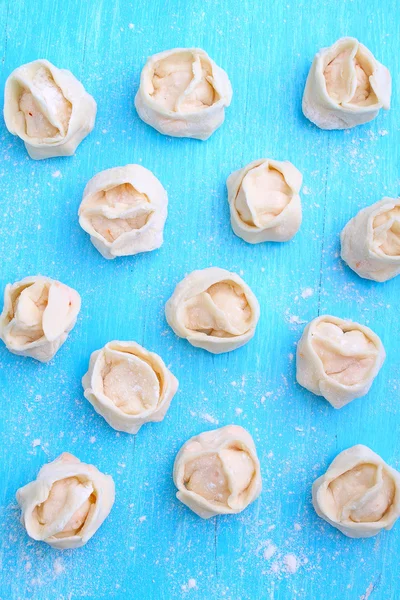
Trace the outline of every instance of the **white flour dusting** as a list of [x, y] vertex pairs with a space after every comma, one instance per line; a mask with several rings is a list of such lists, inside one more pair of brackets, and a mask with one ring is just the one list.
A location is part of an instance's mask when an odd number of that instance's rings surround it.
[[264, 559], [269, 560], [270, 560], [277, 550], [277, 548], [274, 544], [269, 542], [267, 546], [264, 550], [263, 555]]
[[305, 288], [301, 293], [302, 298], [305, 299], [306, 299], [312, 296], [314, 292], [312, 288], [308, 287], [309, 288]]
[[298, 567], [298, 561], [295, 555], [291, 554], [288, 554], [284, 556], [283, 561], [287, 571], [292, 574], [293, 574], [297, 571]]
[[53, 570], [54, 572], [57, 576], [63, 574], [61, 573], [65, 572], [65, 567], [61, 558], [56, 558], [54, 561], [53, 566]]

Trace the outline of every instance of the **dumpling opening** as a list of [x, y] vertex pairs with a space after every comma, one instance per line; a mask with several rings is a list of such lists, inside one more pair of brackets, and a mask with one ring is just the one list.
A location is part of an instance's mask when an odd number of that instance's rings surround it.
[[17, 289], [12, 298], [13, 313], [9, 319], [14, 321], [11, 326], [10, 333], [16, 346], [24, 346], [25, 344], [35, 342], [44, 336], [43, 325], [43, 315], [48, 303], [49, 293], [49, 286], [40, 282], [36, 282]]
[[248, 452], [241, 448], [233, 445], [222, 449], [217, 453], [210, 453], [204, 454], [190, 461], [185, 465], [184, 478], [184, 484], [187, 489], [201, 496], [207, 501], [218, 504], [223, 504], [234, 509], [239, 508], [246, 504], [245, 497], [254, 475], [255, 471], [254, 463]]
[[232, 337], [243, 334], [250, 329], [252, 312], [247, 300], [246, 296], [243, 291], [237, 284], [232, 281], [222, 281], [212, 285], [205, 291], [186, 302], [185, 310], [185, 327], [191, 330], [200, 332], [209, 336], [220, 337]]
[[115, 404], [116, 407], [126, 414], [131, 415], [138, 415], [145, 411], [157, 407], [162, 391], [162, 380], [160, 374], [155, 370], [153, 366], [139, 356], [126, 352], [125, 356], [115, 355], [111, 353], [106, 353], [105, 362], [101, 372], [102, 382], [102, 393]]
[[[370, 78], [373, 73], [373, 67], [368, 59], [359, 49], [353, 58], [353, 48], [347, 48], [338, 53], [325, 67], [324, 74], [328, 95], [339, 104], [345, 103], [360, 107], [373, 105], [378, 103], [378, 99], [370, 84]], [[354, 93], [353, 94], [354, 84], [354, 78], [356, 78], [356, 84]]]
[[108, 207], [113, 208], [117, 208], [124, 210], [146, 203], [150, 204], [150, 200], [146, 194], [140, 192], [130, 183], [122, 183], [100, 191], [92, 195], [86, 202], [86, 206], [92, 208], [106, 205]]
[[376, 216], [373, 221], [373, 235], [375, 243], [381, 253], [388, 256], [400, 257], [400, 206], [396, 206], [391, 209]]
[[341, 384], [348, 386], [357, 385], [367, 378], [375, 363], [377, 355], [377, 349], [374, 343], [361, 331], [357, 329], [351, 329], [326, 321], [322, 321], [317, 324], [312, 334], [312, 345], [323, 365], [323, 369], [327, 375]]
[[72, 515], [62, 529], [54, 534], [54, 537], [61, 538], [77, 535], [83, 528], [89, 515], [91, 508], [96, 502], [96, 495], [90, 482], [82, 481], [77, 476], [72, 476], [57, 481], [52, 485], [47, 499], [42, 503], [35, 507], [34, 513], [40, 525], [44, 527], [51, 527], [55, 521], [63, 521], [63, 516], [73, 511]]
[[244, 177], [241, 183], [236, 199], [236, 209], [242, 220], [249, 225], [261, 228], [266, 226], [280, 214], [290, 202], [293, 196], [293, 192], [287, 184], [285, 179], [281, 172], [267, 164], [264, 163], [249, 170]]
[[228, 482], [223, 466], [222, 461], [216, 453], [202, 455], [190, 461], [185, 465], [184, 480], [185, 487], [189, 490], [201, 496], [208, 501], [220, 504], [227, 504], [227, 500], [230, 494]]
[[359, 523], [366, 522], [377, 522], [383, 519], [393, 504], [395, 493], [395, 485], [391, 476], [380, 466], [368, 463], [362, 463], [342, 474], [330, 483], [328, 489], [331, 494], [338, 520], [347, 520]]
[[185, 51], [175, 53], [157, 62], [154, 67], [151, 97], [168, 111], [183, 113], [195, 112], [209, 107], [219, 100], [219, 96], [214, 87], [211, 64], [205, 59], [194, 53]]
[[[137, 191], [130, 183], [124, 183], [98, 192], [91, 197], [86, 204], [85, 208], [90, 209], [107, 207], [111, 209], [115, 209], [115, 218], [108, 217], [101, 213], [97, 214], [94, 211], [88, 218], [94, 230], [98, 233], [106, 240], [111, 243], [118, 239], [123, 234], [135, 230], [140, 230], [146, 225], [154, 211], [150, 207], [150, 201], [147, 195]], [[132, 216], [121, 218], [117, 215], [129, 210], [132, 209]]]
[[153, 212], [141, 212], [133, 217], [109, 219], [103, 215], [94, 215], [89, 218], [91, 224], [94, 230], [102, 236], [106, 240], [111, 243], [118, 239], [123, 234], [135, 230], [140, 230], [146, 225], [152, 213]]
[[61, 89], [55, 82], [49, 70], [44, 67], [40, 67], [36, 72], [32, 79], [29, 89], [21, 86], [21, 93], [18, 102], [19, 111], [24, 115], [25, 123], [25, 132], [28, 137], [39, 139], [49, 139], [66, 136], [68, 129], [72, 111], [72, 104], [65, 98]]

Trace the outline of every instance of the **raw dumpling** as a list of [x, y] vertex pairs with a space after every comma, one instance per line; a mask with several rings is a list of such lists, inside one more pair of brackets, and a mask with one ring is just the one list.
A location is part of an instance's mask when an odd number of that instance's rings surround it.
[[341, 258], [361, 277], [379, 282], [383, 282], [396, 276], [400, 273], [400, 198], [396, 199], [385, 197], [380, 201], [362, 210], [348, 222], [341, 234]]
[[8, 130], [22, 139], [31, 158], [36, 159], [73, 155], [78, 145], [94, 128], [97, 106], [95, 100], [85, 90], [83, 86], [70, 71], [56, 67], [46, 60], [40, 59], [16, 68], [6, 80], [5, 90], [4, 113], [5, 122]]
[[0, 337], [4, 342], [9, 351], [15, 354], [32, 357], [42, 362], [47, 362], [51, 359], [66, 340], [69, 333], [75, 325], [81, 304], [80, 296], [75, 290], [59, 282], [46, 277], [36, 276], [26, 278], [13, 284], [7, 284], [4, 294], [4, 307], [0, 317]]
[[232, 229], [236, 235], [249, 243], [256, 243], [268, 241], [274, 241], [281, 242], [290, 240], [298, 230], [302, 221], [301, 203], [299, 193], [302, 181], [302, 175], [289, 161], [282, 162], [269, 159], [261, 159], [252, 162], [243, 168], [231, 174], [227, 179], [228, 198], [230, 209]]
[[323, 129], [347, 129], [373, 120], [378, 114], [381, 108], [390, 109], [391, 77], [388, 69], [378, 62], [370, 51], [354, 38], [346, 37], [340, 39], [330, 47], [321, 49], [315, 57], [307, 79], [302, 106], [304, 115], [319, 127]]
[[135, 99], [135, 105], [140, 118], [161, 133], [177, 137], [189, 137], [205, 140], [223, 123], [225, 108], [231, 103], [232, 91], [231, 84], [225, 71], [218, 67], [203, 50], [194, 48], [178, 48], [157, 54], [149, 58], [141, 73], [140, 86]]
[[178, 284], [172, 296], [166, 304], [165, 312], [167, 321], [176, 334], [180, 337], [185, 338], [194, 346], [202, 348], [216, 354], [233, 350], [246, 344], [254, 335], [259, 316], [259, 305], [257, 299], [247, 284], [237, 275], [226, 270], [214, 267], [193, 272]]
[[384, 529], [388, 530], [392, 528], [395, 522], [400, 515], [400, 474], [384, 462], [381, 457], [364, 445], [357, 445], [340, 453], [328, 468], [325, 474], [315, 481], [312, 489], [313, 505], [318, 515], [347, 536], [353, 538], [361, 538], [372, 537]]
[[163, 231], [167, 213], [168, 198], [167, 193], [157, 178], [147, 169], [139, 165], [128, 165], [124, 167], [116, 167], [100, 172], [89, 181], [84, 191], [82, 202], [79, 209], [79, 222], [82, 228], [88, 233], [93, 244], [105, 258], [112, 259], [118, 256], [132, 255], [153, 250], [160, 247], [163, 242]]
[[179, 451], [174, 464], [173, 477], [175, 485], [178, 489], [177, 498], [198, 515], [205, 519], [221, 514], [235, 514], [241, 512], [260, 495], [262, 488], [262, 483], [259, 463], [254, 442], [250, 434], [240, 426], [231, 425], [211, 431], [205, 432], [188, 440]]
[[100, 350], [93, 352], [90, 359], [89, 369], [82, 379], [85, 397], [110, 426], [117, 430], [135, 434], [144, 423], [162, 421], [178, 388], [178, 381], [165, 365], [161, 358], [156, 354], [148, 351], [135, 342], [112, 341], [108, 343]]
[[94, 535], [109, 514], [114, 503], [115, 495], [115, 488], [112, 476], [102, 474], [96, 467], [83, 463], [70, 453], [63, 453], [55, 460], [43, 466], [38, 473], [37, 479], [18, 490], [16, 495], [18, 503], [22, 510], [21, 521], [29, 536], [35, 540], [42, 541], [57, 549], [68, 549], [82, 547]]
[[327, 315], [323, 315], [310, 322], [305, 329], [297, 347], [297, 380], [299, 384], [315, 394], [323, 397], [335, 408], [340, 408], [356, 398], [361, 397], [367, 394], [385, 359], [385, 352], [380, 338], [368, 327], [350, 321]]

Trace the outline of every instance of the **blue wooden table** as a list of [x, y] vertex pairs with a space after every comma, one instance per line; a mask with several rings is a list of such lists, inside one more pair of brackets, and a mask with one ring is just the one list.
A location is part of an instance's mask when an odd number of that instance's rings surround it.
[[[73, 71], [99, 103], [96, 128], [71, 158], [30, 161], [21, 142], [0, 125], [0, 286], [40, 272], [75, 287], [82, 295], [82, 310], [75, 328], [56, 358], [46, 365], [11, 355], [0, 345], [0, 481], [2, 532], [0, 599], [73, 600], [77, 598], [155, 600], [265, 600], [270, 599], [397, 600], [400, 596], [399, 570], [400, 526], [369, 540], [349, 540], [317, 517], [311, 505], [311, 485], [339, 451], [360, 442], [369, 446], [394, 467], [400, 468], [399, 277], [383, 285], [359, 279], [339, 259], [339, 231], [360, 208], [387, 196], [397, 197], [400, 188], [399, 11], [398, 0], [268, 0], [184, 0], [131, 2], [126, 0], [1, 0], [1, 89], [9, 73], [21, 64], [40, 57]], [[163, 137], [139, 120], [132, 103], [146, 57], [156, 52], [179, 46], [201, 46], [228, 72], [235, 93], [224, 124], [207, 142]], [[40, 466], [66, 450], [115, 477], [117, 495], [112, 514], [85, 548], [61, 553], [29, 539], [19, 523], [14, 491], [34, 478]], [[168, 191], [170, 201], [163, 248], [142, 256], [104, 261], [78, 225], [77, 211], [85, 184], [98, 170], [137, 162], [152, 170]], [[191, 435], [233, 422], [245, 426], [256, 440], [265, 488], [260, 499], [240, 515], [202, 521], [176, 500], [171, 471], [176, 452]], [[113, 339], [131, 339], [160, 354], [181, 383], [164, 422], [143, 427], [137, 436], [116, 433], [97, 415], [83, 396], [80, 382], [91, 352]], [[393, 74], [393, 108], [368, 125], [341, 132], [319, 131], [301, 115], [301, 96], [314, 52], [345, 34], [359, 38]], [[368, 324], [383, 338], [388, 358], [369, 394], [339, 411], [295, 384], [295, 347], [306, 322], [326, 312]], [[262, 312], [255, 338], [241, 350], [215, 357], [176, 338], [165, 322], [163, 309], [177, 282], [194, 269], [215, 265], [238, 272], [257, 294]], [[291, 243], [250, 246], [232, 234], [224, 182], [230, 172], [262, 156], [292, 161], [305, 177], [302, 193], [304, 220], [300, 231]]]

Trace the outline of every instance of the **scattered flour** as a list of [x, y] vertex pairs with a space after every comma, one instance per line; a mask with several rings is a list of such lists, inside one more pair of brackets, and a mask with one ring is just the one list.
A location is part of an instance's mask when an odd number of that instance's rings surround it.
[[181, 588], [183, 592], [188, 592], [189, 590], [197, 588], [197, 584], [195, 579], [194, 578], [190, 578], [187, 583], [182, 585]]
[[92, 444], [96, 442], [96, 438], [95, 436], [91, 436], [89, 442], [90, 440], [91, 445]]
[[306, 187], [308, 186], [303, 186], [302, 191], [303, 194], [306, 195], [310, 195], [312, 193], [310, 189], [310, 188]]
[[34, 439], [32, 443], [32, 447], [34, 448], [38, 446], [40, 446], [41, 442], [41, 440], [39, 439]]
[[235, 410], [235, 414], [239, 416], [240, 415], [243, 413], [243, 409], [238, 407], [236, 407]]
[[146, 522], [147, 516], [140, 516], [142, 517], [138, 517], [140, 518], [138, 519], [140, 523], [143, 523], [145, 520]]
[[289, 323], [294, 324], [302, 324], [306, 323], [306, 321], [301, 319], [300, 318], [298, 315], [291, 315], [287, 314], [286, 316]]
[[313, 289], [308, 287], [309, 288], [305, 288], [301, 293], [302, 298], [304, 299], [308, 298], [312, 296], [314, 292]]
[[297, 523], [295, 523], [294, 526], [295, 531], [300, 531], [301, 529], [301, 525]]
[[284, 556], [283, 561], [287, 571], [292, 574], [293, 574], [297, 571], [298, 567], [298, 561], [295, 555], [291, 554], [288, 554]]
[[219, 421], [209, 414], [208, 413], [204, 413], [200, 415], [201, 418], [210, 423], [215, 424], [219, 424]]
[[54, 178], [58, 178], [62, 177], [61, 171], [58, 170], [54, 172], [53, 171], [52, 176]]
[[54, 561], [53, 566], [53, 570], [56, 575], [61, 575], [64, 571], [65, 573], [65, 567], [61, 558], [56, 558]]
[[264, 559], [269, 560], [270, 560], [277, 550], [277, 547], [272, 543], [268, 542], [268, 544], [266, 548], [264, 550], [263, 555]]

